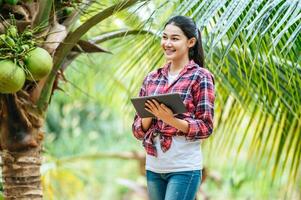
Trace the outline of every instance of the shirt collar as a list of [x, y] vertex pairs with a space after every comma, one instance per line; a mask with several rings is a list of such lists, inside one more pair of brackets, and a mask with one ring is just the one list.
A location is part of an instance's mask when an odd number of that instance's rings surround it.
[[[168, 62], [163, 66], [161, 73], [165, 76], [167, 77], [168, 76], [168, 72], [170, 67], [170, 64], [172, 63]], [[192, 60], [190, 60], [184, 67], [184, 71], [187, 71], [187, 69], [190, 69], [196, 66], [199, 66]]]

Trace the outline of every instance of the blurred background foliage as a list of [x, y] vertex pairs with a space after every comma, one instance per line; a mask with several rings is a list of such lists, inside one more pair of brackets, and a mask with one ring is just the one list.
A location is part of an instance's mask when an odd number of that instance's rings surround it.
[[[199, 199], [301, 199], [301, 175], [300, 171], [301, 145], [301, 77], [300, 58], [301, 40], [300, 35], [301, 1], [246, 0], [242, 1], [230, 0], [185, 1], [174, 0], [143, 2], [104, 21], [89, 31], [84, 37], [95, 41], [99, 35], [116, 30], [145, 30], [150, 34], [132, 34], [99, 43], [104, 49], [110, 50], [111, 54], [92, 54], [79, 56], [65, 72], [67, 82], [61, 82], [60, 86], [64, 91], [57, 91], [51, 101], [46, 124], [45, 163], [42, 168], [45, 199], [108, 199], [117, 200], [122, 199], [137, 200], [145, 199], [145, 179], [141, 171], [137, 156], [122, 156], [125, 152], [144, 153], [140, 142], [135, 140], [131, 132], [131, 127], [134, 111], [129, 99], [137, 94], [143, 78], [148, 72], [164, 64], [163, 54], [160, 49], [160, 34], [165, 21], [172, 15], [179, 14], [192, 16], [202, 31], [207, 66], [215, 75], [216, 85], [215, 131], [213, 135], [202, 143], [202, 147], [205, 159], [206, 177], [199, 193]], [[96, 1], [77, 23], [82, 23], [98, 11], [118, 1]]]

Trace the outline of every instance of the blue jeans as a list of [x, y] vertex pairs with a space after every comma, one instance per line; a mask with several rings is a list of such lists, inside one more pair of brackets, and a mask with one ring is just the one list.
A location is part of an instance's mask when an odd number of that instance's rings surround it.
[[150, 200], [194, 200], [200, 185], [202, 175], [200, 170], [186, 171], [181, 172], [163, 173], [155, 173], [151, 171], [147, 170], [146, 173], [148, 193]]

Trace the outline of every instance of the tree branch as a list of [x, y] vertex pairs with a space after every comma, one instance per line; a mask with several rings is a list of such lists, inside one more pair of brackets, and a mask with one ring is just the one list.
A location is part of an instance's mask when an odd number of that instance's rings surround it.
[[[68, 35], [65, 39], [59, 46], [55, 53], [54, 58], [54, 65], [52, 70], [48, 77], [47, 81], [43, 89], [40, 97], [37, 103], [38, 108], [42, 111], [47, 110], [49, 100], [50, 100], [53, 84], [58, 71], [65, 57], [66, 57], [73, 47], [87, 31], [100, 22], [111, 16], [115, 13], [125, 9], [133, 5], [140, 0], [124, 0], [100, 12], [89, 19], [75, 30], [75, 31]], [[148, 0], [142, 0], [145, 1], [150, 1]]]
[[118, 30], [120, 31], [108, 32], [110, 33], [105, 33], [101, 35], [91, 39], [90, 41], [93, 41], [95, 43], [100, 43], [104, 42], [108, 40], [114, 39], [127, 36], [130, 35], [138, 35], [147, 34], [154, 35], [156, 34], [150, 31], [144, 30]]
[[80, 6], [80, 8], [73, 12], [63, 23], [63, 24], [67, 29], [69, 31], [71, 27], [76, 21], [80, 16], [80, 13], [87, 9], [94, 1], [90, 0], [87, 0], [84, 4]]

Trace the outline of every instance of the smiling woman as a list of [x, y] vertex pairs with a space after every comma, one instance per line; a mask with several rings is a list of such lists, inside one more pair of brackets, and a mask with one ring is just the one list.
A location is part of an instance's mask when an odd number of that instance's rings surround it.
[[200, 148], [201, 143], [200, 140], [209, 137], [213, 131], [214, 93], [214, 79], [212, 74], [208, 70], [204, 68], [204, 58], [200, 32], [197, 28], [195, 23], [191, 18], [183, 16], [175, 16], [166, 23], [161, 41], [161, 45], [166, 59], [166, 64], [161, 68], [148, 74], [145, 78], [140, 91], [139, 96], [146, 96], [177, 92], [180, 93], [182, 99], [187, 109], [186, 113], [174, 115], [172, 111], [165, 105], [153, 99], [146, 102], [145, 109], [154, 115], [154, 118], [143, 118], [136, 114], [132, 128], [134, 136], [138, 139], [143, 140], [143, 145], [146, 151], [146, 174], [149, 196], [151, 200], [193, 200], [200, 184], [202, 164], [202, 154]]

